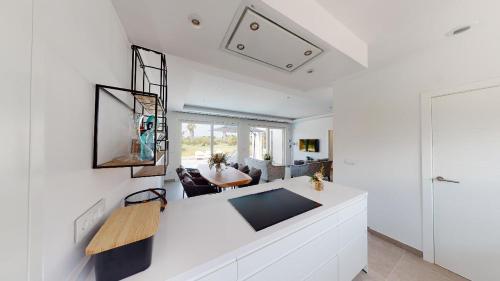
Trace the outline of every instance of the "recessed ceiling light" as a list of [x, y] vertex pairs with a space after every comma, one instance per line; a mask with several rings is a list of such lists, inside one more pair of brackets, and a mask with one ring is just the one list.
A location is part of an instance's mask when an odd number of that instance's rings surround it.
[[196, 28], [200, 28], [201, 26], [201, 20], [199, 16], [194, 14], [193, 14], [189, 16], [188, 19], [192, 25], [192, 26]]
[[457, 27], [453, 29], [447, 33], [446, 32], [446, 36], [456, 36], [465, 32], [471, 29], [472, 26], [470, 25], [465, 25], [463, 26]]
[[293, 64], [288, 64], [287, 63], [286, 68], [292, 68], [293, 66]]
[[308, 69], [307, 72], [308, 74], [312, 74], [314, 71], [314, 69]]
[[191, 22], [193, 25], [198, 26], [202, 23], [197, 19], [192, 19]]
[[237, 44], [236, 48], [237, 46], [237, 49], [241, 50], [245, 49], [245, 46], [242, 44]]
[[259, 29], [260, 27], [260, 25], [256, 22], [252, 22], [250, 25], [250, 29], [253, 31], [255, 31]]
[[305, 54], [303, 55], [308, 56], [312, 54], [312, 51], [310, 50], [308, 50], [303, 53]]

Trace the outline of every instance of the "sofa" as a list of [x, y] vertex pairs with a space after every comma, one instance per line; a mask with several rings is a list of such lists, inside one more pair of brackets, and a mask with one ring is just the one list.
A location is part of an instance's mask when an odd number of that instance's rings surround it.
[[247, 165], [251, 168], [259, 169], [262, 171], [261, 176], [261, 180], [268, 182], [278, 179], [284, 179], [285, 177], [285, 168], [287, 168], [283, 165], [273, 165], [271, 160], [260, 160], [253, 158], [245, 158], [245, 165]]
[[323, 177], [330, 181], [331, 181], [330, 175], [330, 171], [332, 167], [333, 161], [329, 161], [328, 159], [319, 159], [321, 160], [305, 161], [300, 160], [298, 161], [294, 161], [294, 165], [290, 165], [290, 171], [291, 177], [307, 176], [311, 176], [320, 171], [323, 166]]

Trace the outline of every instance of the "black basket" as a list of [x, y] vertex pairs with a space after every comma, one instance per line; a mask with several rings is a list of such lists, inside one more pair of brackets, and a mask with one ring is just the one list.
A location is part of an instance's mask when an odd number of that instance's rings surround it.
[[158, 200], [159, 201], [161, 202], [161, 211], [165, 210], [164, 209], [167, 204], [166, 195], [166, 189], [160, 188], [155, 188], [153, 189], [148, 189], [139, 191], [131, 194], [126, 197], [125, 196], [124, 203], [125, 207], [130, 205], [144, 203]]

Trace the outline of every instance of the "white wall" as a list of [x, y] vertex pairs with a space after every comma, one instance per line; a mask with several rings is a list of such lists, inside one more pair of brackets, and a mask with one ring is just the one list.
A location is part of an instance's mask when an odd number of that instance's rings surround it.
[[[92, 170], [94, 101], [96, 83], [130, 88], [130, 70], [131, 48], [120, 22], [110, 1], [106, 0], [45, 0], [35, 1], [34, 18], [32, 132], [32, 196], [36, 199], [32, 206], [34, 222], [34, 228], [32, 232], [33, 251], [41, 255], [42, 262], [34, 255], [33, 260], [36, 268], [32, 268], [34, 274], [43, 274], [44, 280], [80, 280], [85, 278], [91, 265], [84, 256], [84, 248], [91, 237], [78, 244], [74, 243], [74, 220], [100, 199], [104, 198], [108, 212], [119, 205], [124, 196], [136, 190], [159, 186], [162, 178], [130, 179], [130, 168]], [[40, 280], [39, 275], [34, 275], [33, 280]]]
[[31, 60], [32, 24], [32, 0], [9, 0], [0, 2], [0, 33], [3, 39], [0, 55], [1, 99], [2, 109], [0, 113], [0, 119], [2, 123], [0, 133], [0, 142], [2, 149], [0, 167], [0, 197], [2, 201], [0, 209], [0, 220], [2, 224], [0, 232], [0, 280], [27, 280], [28, 234], [28, 206], [29, 162], [29, 140], [30, 116], [29, 111], [30, 99]]
[[289, 162], [291, 154], [288, 144], [288, 140], [291, 133], [291, 125], [286, 123], [282, 123], [262, 121], [235, 118], [212, 116], [175, 112], [169, 112], [167, 115], [170, 145], [169, 146], [169, 165], [167, 171], [166, 179], [177, 179], [175, 169], [181, 165], [181, 122], [186, 121], [213, 122], [224, 124], [233, 124], [238, 125], [238, 163], [244, 163], [244, 158], [249, 156], [249, 127], [260, 126], [278, 128], [285, 128], [286, 161]]
[[333, 181], [367, 190], [369, 194], [368, 223], [370, 227], [391, 237], [418, 249], [422, 249], [422, 217], [420, 175], [420, 118], [419, 97], [422, 92], [458, 86], [467, 83], [500, 76], [500, 38], [497, 34], [495, 25], [489, 26], [477, 25], [470, 31], [455, 38], [446, 38], [434, 47], [423, 50], [385, 68], [367, 73], [345, 81], [337, 82], [334, 87], [335, 171]]
[[[322, 116], [295, 120], [293, 124], [293, 141], [296, 145], [293, 145], [293, 160], [305, 160], [307, 155], [315, 159], [322, 158], [328, 158], [328, 147], [329, 143], [328, 138], [328, 130], [333, 130], [333, 119], [332, 115]], [[316, 153], [314, 152], [304, 152], [299, 150], [299, 139], [320, 139], [320, 151]]]

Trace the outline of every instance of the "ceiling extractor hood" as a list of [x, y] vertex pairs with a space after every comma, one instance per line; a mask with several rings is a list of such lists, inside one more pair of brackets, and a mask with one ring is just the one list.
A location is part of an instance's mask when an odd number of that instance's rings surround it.
[[237, 18], [237, 23], [231, 26], [234, 27], [228, 31], [228, 35], [223, 43], [223, 48], [232, 53], [285, 71], [292, 72], [304, 65], [322, 53], [323, 51], [320, 47], [305, 39], [282, 26], [249, 7], [245, 7]]

